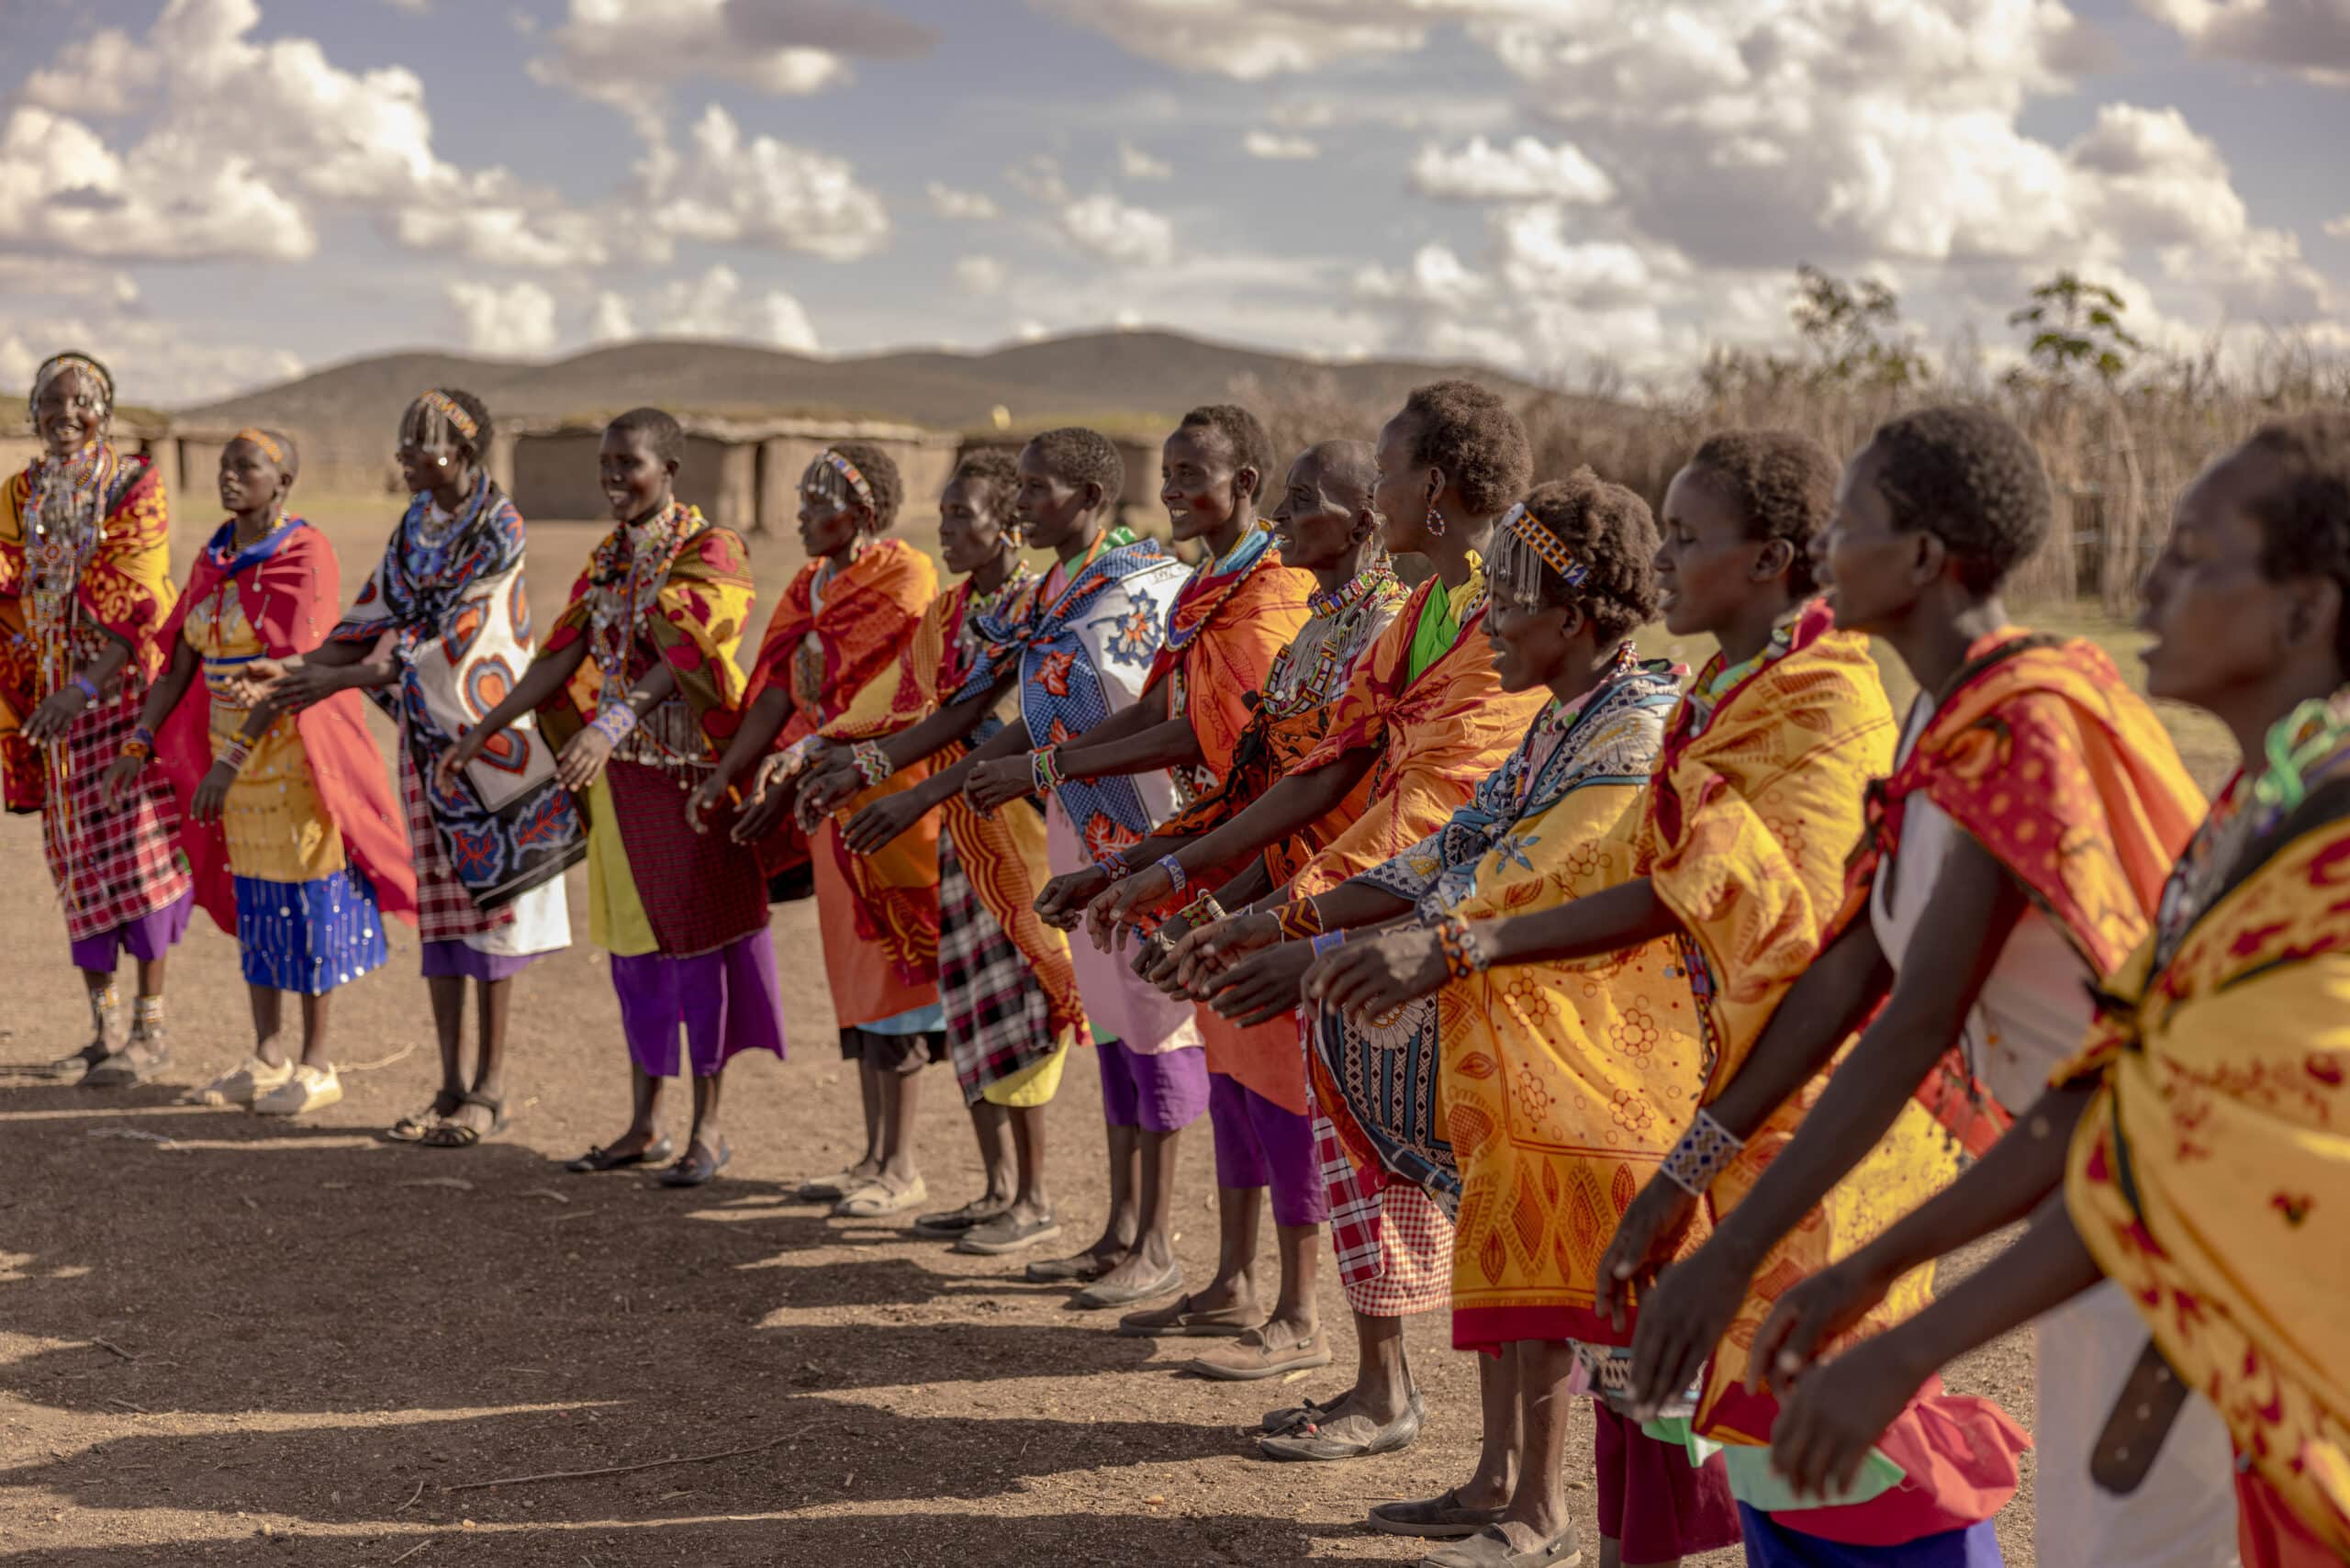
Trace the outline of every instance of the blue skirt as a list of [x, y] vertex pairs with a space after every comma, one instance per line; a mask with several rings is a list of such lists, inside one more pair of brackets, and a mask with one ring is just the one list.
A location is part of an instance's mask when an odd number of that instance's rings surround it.
[[348, 868], [310, 881], [289, 883], [240, 876], [233, 879], [243, 975], [249, 986], [312, 996], [327, 992], [383, 965], [388, 957], [386, 935], [375, 889], [363, 873]]

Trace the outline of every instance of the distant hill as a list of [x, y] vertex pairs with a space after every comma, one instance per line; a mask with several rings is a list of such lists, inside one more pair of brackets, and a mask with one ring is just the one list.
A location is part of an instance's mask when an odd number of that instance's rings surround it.
[[1384, 360], [1327, 364], [1156, 330], [1085, 333], [976, 353], [920, 350], [819, 360], [740, 343], [646, 341], [597, 349], [544, 364], [408, 352], [365, 358], [182, 412], [186, 419], [231, 423], [274, 423], [381, 440], [419, 391], [435, 385], [461, 386], [482, 397], [497, 415], [554, 417], [651, 403], [695, 412], [887, 419], [944, 429], [983, 427], [1000, 404], [1023, 426], [1043, 418], [1170, 418], [1197, 404], [1229, 399], [1235, 380], [1249, 375], [1270, 385], [1321, 377], [1341, 398], [1371, 404], [1397, 402], [1410, 386], [1445, 374], [1468, 375], [1506, 391], [1530, 395], [1536, 388], [1490, 370]]

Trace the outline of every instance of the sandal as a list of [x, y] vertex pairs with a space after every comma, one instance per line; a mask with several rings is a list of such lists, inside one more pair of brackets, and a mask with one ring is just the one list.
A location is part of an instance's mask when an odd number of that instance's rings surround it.
[[436, 1092], [435, 1097], [425, 1109], [402, 1116], [384, 1135], [390, 1141], [404, 1143], [422, 1143], [429, 1130], [455, 1112], [464, 1100], [464, 1092], [444, 1088]]
[[1326, 1338], [1319, 1329], [1302, 1339], [1279, 1348], [1268, 1342], [1263, 1326], [1248, 1330], [1227, 1347], [1193, 1359], [1185, 1369], [1199, 1376], [1217, 1381], [1251, 1381], [1328, 1366], [1334, 1359]]
[[564, 1163], [565, 1170], [576, 1173], [600, 1173], [649, 1163], [659, 1163], [669, 1159], [675, 1151], [672, 1141], [665, 1137], [632, 1152], [617, 1153], [606, 1146], [594, 1146], [586, 1153]]
[[1087, 1283], [1099, 1279], [1123, 1260], [1125, 1253], [1108, 1254], [1093, 1251], [1087, 1251], [1063, 1258], [1032, 1261], [1025, 1266], [1023, 1276], [1028, 1282], [1044, 1284]]
[[273, 1065], [256, 1056], [184, 1098], [185, 1103], [214, 1107], [229, 1106], [251, 1107], [259, 1097], [281, 1087], [291, 1077], [294, 1068], [290, 1060]]
[[80, 1081], [82, 1087], [110, 1089], [142, 1086], [156, 1081], [172, 1063], [168, 1050], [161, 1050], [143, 1060], [134, 1059], [127, 1049], [107, 1056], [95, 1063]]
[[94, 1040], [75, 1053], [57, 1059], [48, 1066], [49, 1074], [70, 1084], [81, 1082], [92, 1069], [108, 1058], [109, 1052], [102, 1042]]
[[955, 1239], [997, 1218], [1010, 1208], [1010, 1200], [998, 1202], [983, 1195], [956, 1209], [917, 1216], [911, 1228], [915, 1235], [940, 1239]]
[[990, 1256], [1003, 1255], [1019, 1251], [1059, 1235], [1062, 1228], [1057, 1218], [1049, 1215], [1022, 1220], [1008, 1212], [972, 1228], [958, 1239], [952, 1249], [959, 1253]]
[[1091, 1311], [1134, 1305], [1180, 1292], [1182, 1284], [1182, 1271], [1180, 1262], [1170, 1262], [1160, 1276], [1138, 1284], [1109, 1285], [1098, 1281], [1072, 1296], [1068, 1304], [1074, 1309]]
[[1500, 1526], [1492, 1524], [1463, 1539], [1440, 1546], [1421, 1560], [1421, 1568], [1578, 1568], [1583, 1555], [1576, 1529], [1571, 1522], [1560, 1534], [1528, 1550], [1518, 1551]]
[[1270, 1435], [1292, 1435], [1305, 1424], [1324, 1417], [1340, 1402], [1335, 1400], [1326, 1404], [1308, 1397], [1302, 1405], [1281, 1407], [1269, 1412], [1262, 1417], [1259, 1429], [1261, 1433]]
[[1127, 1315], [1117, 1324], [1116, 1334], [1130, 1338], [1186, 1337], [1239, 1337], [1257, 1327], [1263, 1320], [1255, 1308], [1232, 1306], [1203, 1311], [1193, 1310], [1194, 1297], [1187, 1293], [1166, 1305]]
[[877, 1178], [875, 1173], [865, 1172], [855, 1166], [828, 1175], [810, 1179], [800, 1183], [793, 1194], [795, 1201], [830, 1203], [836, 1202], [872, 1184]]
[[461, 1096], [461, 1103], [487, 1110], [493, 1118], [492, 1125], [487, 1132], [453, 1120], [444, 1120], [426, 1129], [421, 1141], [427, 1147], [445, 1148], [468, 1148], [477, 1146], [485, 1137], [495, 1137], [509, 1126], [502, 1098], [468, 1091]]
[[878, 1181], [836, 1203], [831, 1212], [834, 1217], [863, 1219], [878, 1218], [901, 1213], [928, 1200], [928, 1194], [925, 1180], [919, 1175], [904, 1189], [892, 1189], [885, 1182]]
[[1505, 1510], [1502, 1507], [1473, 1508], [1461, 1503], [1457, 1486], [1433, 1498], [1397, 1501], [1378, 1505], [1368, 1510], [1367, 1522], [1376, 1529], [1392, 1534], [1443, 1540], [1466, 1539], [1499, 1520]]
[[686, 1153], [660, 1176], [659, 1184], [666, 1187], [681, 1188], [708, 1184], [731, 1159], [731, 1147], [722, 1140], [714, 1153], [699, 1141], [692, 1143]]
[[1308, 1421], [1292, 1434], [1270, 1435], [1259, 1439], [1259, 1450], [1265, 1458], [1288, 1462], [1336, 1462], [1380, 1455], [1406, 1450], [1418, 1439], [1423, 1422], [1423, 1407], [1416, 1398], [1396, 1419], [1382, 1427], [1374, 1427], [1371, 1417], [1351, 1414], [1330, 1423]]

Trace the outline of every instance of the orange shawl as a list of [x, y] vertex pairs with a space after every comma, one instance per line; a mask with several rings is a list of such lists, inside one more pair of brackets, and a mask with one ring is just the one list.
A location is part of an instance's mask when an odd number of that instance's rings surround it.
[[1203, 753], [1197, 789], [1213, 789], [1227, 776], [1274, 659], [1306, 623], [1314, 581], [1311, 573], [1286, 567], [1261, 531], [1240, 548], [1238, 563], [1220, 573], [1203, 566], [1182, 588], [1169, 613], [1169, 634], [1156, 656], [1144, 690], [1169, 680], [1169, 716], [1189, 719]]
[[1503, 692], [1483, 630], [1483, 608], [1464, 621], [1451, 647], [1414, 680], [1407, 678], [1412, 644], [1427, 597], [1444, 586], [1434, 577], [1420, 585], [1366, 654], [1343, 696], [1333, 705], [1323, 737], [1289, 772], [1310, 772], [1334, 764], [1349, 751], [1377, 750], [1363, 812], [1294, 869], [1291, 883], [1295, 897], [1311, 896], [1384, 862], [1441, 828], [1482, 780], [1505, 762], [1551, 695], [1543, 688], [1515, 694]]
[[[2144, 937], [2166, 878], [2204, 813], [2205, 800], [2184, 768], [2174, 744], [2144, 700], [2129, 689], [2108, 655], [2086, 640], [2035, 636], [2006, 627], [1975, 642], [1904, 763], [1869, 790], [1868, 828], [1849, 867], [1837, 931], [1865, 916], [1875, 871], [1897, 848], [1906, 801], [1919, 791], [1994, 856], [2065, 936], [2097, 979], [2114, 972]], [[2010, 1117], [1973, 1083], [1962, 1053], [1953, 1050], [1919, 1092], [1919, 1099], [1978, 1156], [2003, 1131]]]

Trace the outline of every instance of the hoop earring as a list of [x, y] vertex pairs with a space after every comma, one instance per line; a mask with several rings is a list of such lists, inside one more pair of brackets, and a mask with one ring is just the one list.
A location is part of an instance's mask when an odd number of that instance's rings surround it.
[[1439, 510], [1432, 502], [1427, 509], [1425, 519], [1426, 532], [1432, 537], [1443, 537], [1447, 531], [1447, 521]]

